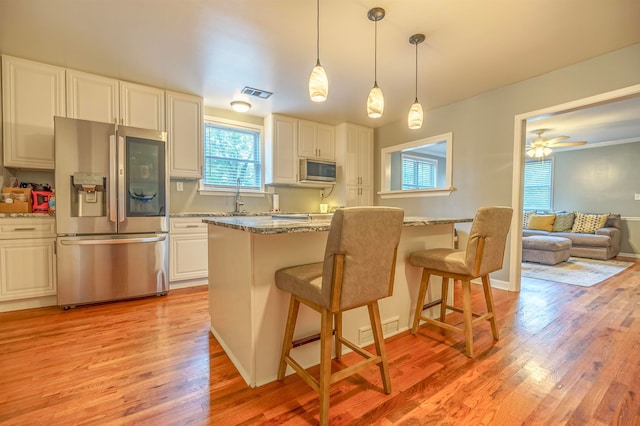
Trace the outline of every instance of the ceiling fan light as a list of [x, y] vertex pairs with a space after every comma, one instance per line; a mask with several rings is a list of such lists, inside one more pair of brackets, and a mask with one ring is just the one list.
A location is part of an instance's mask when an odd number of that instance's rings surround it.
[[531, 148], [526, 151], [527, 156], [531, 158], [533, 158], [535, 155], [535, 149]]
[[416, 98], [416, 101], [411, 105], [408, 116], [408, 125], [409, 129], [421, 129], [423, 122], [423, 110], [420, 104]]
[[328, 78], [326, 73], [323, 67], [321, 66], [319, 60], [316, 65], [313, 69], [310, 76], [309, 81], [309, 93], [310, 99], [314, 102], [323, 102], [327, 99], [328, 95]]
[[543, 150], [543, 156], [547, 156], [551, 154], [553, 152], [551, 148], [548, 147], [544, 147]]
[[384, 109], [384, 99], [383, 94], [380, 88], [375, 83], [373, 87], [369, 93], [367, 101], [367, 113], [370, 118], [379, 118], [383, 115]]

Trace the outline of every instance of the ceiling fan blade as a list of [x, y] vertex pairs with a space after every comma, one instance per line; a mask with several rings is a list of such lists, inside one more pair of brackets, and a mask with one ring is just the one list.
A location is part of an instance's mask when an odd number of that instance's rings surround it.
[[562, 147], [577, 146], [587, 144], [587, 141], [576, 141], [574, 142], [562, 142], [556, 143], [552, 145], [548, 145], [546, 146], [553, 147]]
[[547, 146], [555, 145], [556, 143], [569, 138], [569, 136], [558, 136], [544, 141], [544, 144]]

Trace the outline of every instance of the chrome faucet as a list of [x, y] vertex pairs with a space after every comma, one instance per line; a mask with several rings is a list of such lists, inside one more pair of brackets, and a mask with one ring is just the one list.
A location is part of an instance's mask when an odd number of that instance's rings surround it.
[[235, 199], [235, 208], [234, 212], [239, 214], [240, 210], [240, 207], [244, 205], [244, 203], [241, 198], [240, 193], [240, 178], [237, 178], [236, 192]]

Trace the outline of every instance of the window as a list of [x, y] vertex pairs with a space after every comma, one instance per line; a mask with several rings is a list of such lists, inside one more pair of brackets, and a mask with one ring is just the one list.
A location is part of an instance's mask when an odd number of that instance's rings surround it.
[[523, 210], [549, 210], [553, 207], [551, 206], [552, 186], [553, 164], [551, 159], [538, 160], [525, 162], [524, 171], [524, 179]]
[[437, 161], [403, 153], [402, 156], [402, 190], [420, 189], [431, 188], [435, 188], [437, 179]]
[[216, 190], [235, 189], [239, 182], [239, 187], [246, 190], [261, 191], [263, 178], [262, 165], [262, 131], [260, 127], [227, 121], [207, 119], [204, 126], [204, 170], [201, 189], [210, 190]]

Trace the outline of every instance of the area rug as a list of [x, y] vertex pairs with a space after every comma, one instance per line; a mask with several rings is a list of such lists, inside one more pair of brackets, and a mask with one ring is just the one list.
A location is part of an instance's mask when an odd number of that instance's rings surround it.
[[597, 284], [619, 273], [633, 264], [632, 262], [628, 262], [612, 260], [608, 261], [574, 257], [570, 257], [567, 261], [554, 265], [545, 265], [536, 263], [526, 262], [522, 262], [522, 276], [536, 279], [540, 279], [587, 287]]

